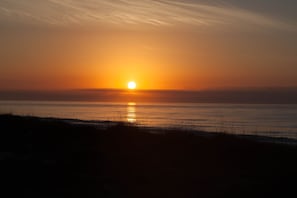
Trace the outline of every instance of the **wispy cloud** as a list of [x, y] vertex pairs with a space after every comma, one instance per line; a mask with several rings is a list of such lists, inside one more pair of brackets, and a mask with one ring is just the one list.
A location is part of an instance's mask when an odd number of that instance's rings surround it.
[[197, 1], [159, 0], [69, 0], [25, 0], [21, 1], [17, 0], [0, 0], [0, 22], [5, 20], [22, 22], [27, 23], [40, 23], [62, 25], [76, 24], [87, 25], [96, 25], [101, 23], [124, 24], [148, 24], [158, 26], [185, 24], [200, 26], [211, 26], [228, 24], [229, 25], [258, 25], [264, 27], [292, 30], [297, 30], [296, 24], [290, 23], [271, 16], [267, 16], [248, 10], [230, 5], [223, 1], [203, 1], [195, 0]]

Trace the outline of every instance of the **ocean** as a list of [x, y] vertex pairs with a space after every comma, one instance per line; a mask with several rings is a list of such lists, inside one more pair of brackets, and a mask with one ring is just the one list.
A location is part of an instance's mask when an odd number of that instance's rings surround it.
[[230, 104], [184, 103], [129, 103], [85, 102], [56, 102], [34, 101], [0, 101], [0, 113], [9, 113], [19, 115], [24, 115], [44, 117], [67, 118], [73, 119], [103, 121], [122, 121], [141, 126], [149, 127], [176, 128], [188, 130], [196, 130], [210, 132], [221, 132], [235, 134], [256, 135], [272, 137], [279, 137], [297, 139], [297, 105], [293, 104]]

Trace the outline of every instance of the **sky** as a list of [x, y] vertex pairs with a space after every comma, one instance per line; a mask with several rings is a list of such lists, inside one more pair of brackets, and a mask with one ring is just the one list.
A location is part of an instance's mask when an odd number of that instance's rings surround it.
[[209, 89], [283, 87], [297, 87], [297, 0], [147, 0], [14, 0], [0, 0], [0, 90], [52, 90], [75, 89], [119, 89], [126, 88], [128, 82], [132, 80], [136, 81], [138, 88], [143, 89], [205, 90]]

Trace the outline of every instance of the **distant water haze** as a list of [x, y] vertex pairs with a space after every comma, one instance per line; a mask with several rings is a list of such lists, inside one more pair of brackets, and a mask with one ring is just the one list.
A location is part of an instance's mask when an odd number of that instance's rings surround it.
[[293, 88], [269, 88], [264, 89], [242, 89], [192, 91], [186, 90], [130, 90], [108, 89], [96, 89], [53, 91], [0, 91], [0, 113], [11, 113], [19, 115], [29, 115], [45, 117], [70, 118], [85, 120], [95, 120], [122, 121], [139, 125], [151, 127], [161, 127], [170, 128], [174, 127], [195, 130], [199, 130], [243, 134], [260, 135], [278, 137], [292, 138], [297, 139], [297, 89]]
[[204, 90], [200, 91], [178, 90], [136, 90], [104, 89], [84, 89], [80, 90], [46, 91], [16, 91], [12, 90], [4, 91], [0, 91], [0, 100], [24, 100], [47, 101], [81, 101], [104, 102], [138, 102], [161, 103], [165, 102], [184, 103], [232, 103], [255, 104], [297, 104], [297, 88], [269, 88], [264, 89], [239, 89], [217, 90]]
[[74, 102], [66, 101], [62, 102], [44, 101], [0, 101], [0, 113], [11, 113], [19, 115], [28, 115], [32, 116], [87, 120], [106, 121], [120, 121], [147, 127], [175, 128], [211, 132], [220, 132], [236, 134], [256, 135], [297, 139], [297, 104], [241, 104], [195, 103], [139, 103], [131, 102], [127, 103], [123, 102]]

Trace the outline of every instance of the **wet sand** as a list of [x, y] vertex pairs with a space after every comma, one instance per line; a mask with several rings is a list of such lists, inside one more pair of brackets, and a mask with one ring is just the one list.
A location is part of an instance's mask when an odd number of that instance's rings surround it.
[[56, 119], [0, 115], [0, 178], [3, 197], [149, 197], [281, 197], [297, 197], [296, 188], [297, 168], [297, 142], [270, 138], [262, 139], [258, 137], [220, 134], [210, 134], [191, 131], [154, 129], [154, 133], [149, 129], [122, 123], [114, 123], [104, 129], [88, 123], [72, 124], [64, 120]]

